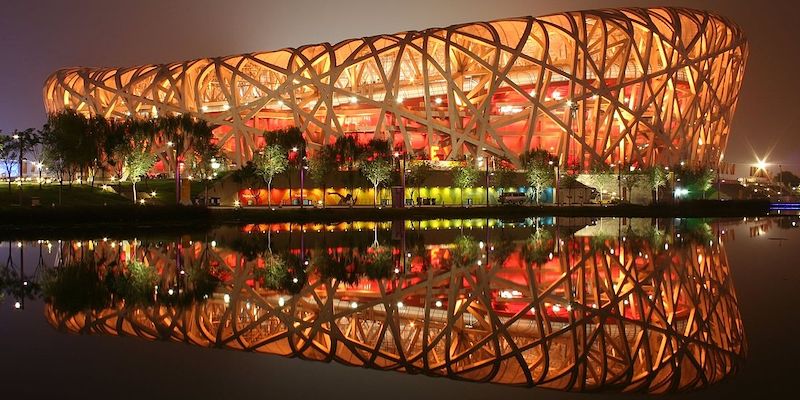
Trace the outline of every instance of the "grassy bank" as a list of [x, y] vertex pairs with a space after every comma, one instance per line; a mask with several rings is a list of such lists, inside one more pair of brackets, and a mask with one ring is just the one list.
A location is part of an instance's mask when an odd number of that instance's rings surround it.
[[[61, 186], [57, 183], [51, 183], [40, 185], [36, 183], [26, 183], [21, 187], [13, 183], [11, 188], [5, 183], [0, 184], [0, 208], [12, 205], [19, 206], [21, 198], [23, 207], [30, 207], [35, 197], [42, 206], [64, 206], [68, 207], [83, 206], [87, 207], [128, 205], [133, 203], [133, 190], [130, 182], [110, 185], [104, 190], [102, 183], [97, 182], [94, 186], [90, 184], [65, 184]], [[137, 183], [138, 198], [146, 198], [148, 204], [164, 206], [175, 206], [175, 179], [147, 179]], [[205, 185], [196, 182], [190, 185], [192, 198], [203, 191]]]

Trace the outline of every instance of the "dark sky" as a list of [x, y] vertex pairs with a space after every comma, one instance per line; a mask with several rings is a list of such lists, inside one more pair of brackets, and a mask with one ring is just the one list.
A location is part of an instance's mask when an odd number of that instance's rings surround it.
[[48, 74], [59, 68], [74, 66], [125, 66], [176, 61], [244, 52], [262, 51], [322, 42], [334, 43], [343, 39], [474, 21], [604, 7], [668, 5], [708, 9], [730, 18], [742, 27], [751, 42], [751, 55], [725, 161], [747, 163], [769, 154], [768, 161], [800, 172], [800, 114], [794, 105], [800, 86], [800, 52], [796, 14], [800, 6], [796, 0], [668, 0], [664, 1], [610, 0], [462, 0], [453, 1], [411, 0], [394, 1], [356, 0], [323, 1], [319, 0], [120, 0], [4, 0], [0, 11], [0, 131], [40, 126], [45, 118], [41, 96], [43, 83]]

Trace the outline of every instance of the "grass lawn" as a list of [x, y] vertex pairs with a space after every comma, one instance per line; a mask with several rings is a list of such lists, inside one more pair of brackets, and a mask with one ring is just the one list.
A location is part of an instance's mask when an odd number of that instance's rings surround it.
[[[149, 179], [136, 183], [137, 192], [140, 197], [144, 194], [147, 199], [148, 204], [157, 205], [175, 205], [175, 179]], [[196, 181], [190, 181], [191, 197], [189, 198], [194, 198], [204, 190], [204, 185]], [[123, 182], [121, 186], [121, 193], [132, 200], [132, 185], [128, 182]], [[156, 193], [155, 198], [149, 198], [153, 191]], [[120, 190], [118, 185], [113, 185], [114, 190]]]
[[[123, 205], [132, 203], [132, 185], [128, 182], [124, 182], [120, 185], [110, 185], [111, 190], [103, 190], [100, 183], [95, 183], [95, 188], [88, 184], [80, 185], [75, 184], [71, 187], [65, 184], [62, 189], [61, 200], [59, 204], [59, 185], [55, 183], [40, 186], [35, 183], [27, 183], [22, 186], [23, 206], [30, 206], [33, 197], [38, 197], [42, 206], [58, 205], [69, 206], [92, 205]], [[175, 205], [175, 181], [171, 179], [156, 179], [137, 182], [137, 192], [140, 199], [144, 197], [149, 205]], [[10, 193], [7, 183], [1, 183], [0, 188], [0, 207], [15, 206], [19, 203], [20, 187], [12, 184]], [[204, 190], [204, 185], [192, 181], [191, 190], [192, 197], [196, 196]], [[151, 198], [152, 191], [157, 195]]]
[[[106, 205], [120, 205], [133, 203], [131, 182], [123, 182], [122, 185], [110, 185], [112, 190], [103, 190], [100, 183], [95, 183], [95, 187], [88, 185], [64, 185], [61, 194], [61, 204], [65, 206]], [[136, 184], [136, 188], [139, 193], [139, 198], [145, 198], [148, 204], [155, 205], [175, 205], [175, 179], [150, 179]], [[59, 205], [59, 187], [57, 183], [46, 184], [41, 187], [36, 183], [26, 183], [22, 188], [22, 204], [29, 207], [33, 197], [38, 197], [41, 206]], [[10, 193], [7, 184], [3, 183], [0, 187], [0, 207], [15, 206], [19, 203], [20, 186], [12, 185]], [[204, 185], [192, 181], [191, 194], [193, 198], [203, 192]], [[152, 191], [157, 195], [151, 198]]]
[[[64, 185], [61, 196], [61, 204], [65, 206], [90, 205], [117, 205], [130, 203], [130, 201], [119, 195], [112, 192], [104, 191], [98, 187], [93, 188], [89, 185], [74, 185], [70, 188], [68, 185]], [[59, 184], [54, 184], [44, 185], [40, 188], [38, 184], [31, 183], [22, 186], [23, 206], [30, 206], [33, 197], [39, 197], [41, 206], [59, 205]], [[13, 184], [10, 193], [7, 185], [7, 183], [0, 186], [0, 207], [14, 206], [19, 204], [20, 187]]]

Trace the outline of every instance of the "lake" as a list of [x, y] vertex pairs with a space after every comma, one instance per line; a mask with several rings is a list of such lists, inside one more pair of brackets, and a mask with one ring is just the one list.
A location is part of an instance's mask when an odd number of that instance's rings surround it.
[[231, 398], [235, 396], [429, 398], [606, 398], [615, 397], [642, 398], [666, 392], [676, 397], [722, 398], [792, 393], [798, 355], [798, 320], [792, 308], [800, 281], [797, 265], [800, 216], [777, 216], [760, 218], [696, 219], [568, 218], [480, 219], [223, 226], [204, 232], [137, 232], [135, 236], [83, 237], [80, 232], [36, 239], [8, 240], [0, 243], [0, 379], [4, 393], [40, 398]]

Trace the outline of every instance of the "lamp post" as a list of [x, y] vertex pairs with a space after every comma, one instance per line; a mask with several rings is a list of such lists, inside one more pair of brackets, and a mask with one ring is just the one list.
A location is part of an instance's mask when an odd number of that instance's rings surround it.
[[[210, 161], [210, 166], [213, 172], [212, 173], [212, 179], [216, 176], [217, 172], [216, 171], [222, 166], [216, 158], [211, 158]], [[205, 185], [204, 206], [208, 206], [208, 182], [206, 182]], [[209, 180], [208, 178], [205, 180]]]
[[306, 158], [304, 154], [301, 158], [300, 179], [300, 205], [301, 209], [304, 209], [304, 179], [305, 171], [308, 167], [306, 164]]
[[180, 204], [180, 175], [178, 169], [177, 150], [174, 148], [175, 144], [171, 141], [167, 141], [167, 146], [170, 151], [170, 155], [174, 155], [175, 161], [175, 173], [174, 171], [175, 179], [175, 192], [176, 205]]
[[485, 203], [486, 201], [485, 206], [488, 207], [489, 205], [489, 161], [488, 156], [484, 157], [480, 157], [478, 158], [479, 164], [483, 163], [485, 167]]
[[19, 194], [19, 204], [21, 207], [23, 202], [22, 197], [22, 193], [23, 189], [22, 184], [22, 171], [23, 149], [23, 143], [21, 136], [17, 134], [13, 134], [13, 139], [17, 140], [19, 148], [18, 153], [19, 151], [18, 157], [19, 161], [18, 162], [18, 173], [19, 189], [20, 187]]
[[555, 177], [554, 182], [553, 199], [553, 203], [557, 204], [558, 202], [557, 193], [558, 195], [558, 188], [560, 176], [560, 163], [558, 163], [552, 160], [548, 161], [548, 163], [551, 167], [555, 166]]
[[39, 177], [38, 181], [40, 190], [42, 187], [42, 170], [44, 166], [42, 162], [40, 160], [36, 165], [37, 167]]
[[[300, 193], [299, 198], [300, 204], [300, 208], [303, 209], [304, 207], [304, 171], [306, 167], [305, 162], [305, 151], [304, 147], [300, 148], [295, 146], [290, 149], [290, 158], [293, 154], [297, 157], [299, 165], [300, 183], [300, 187], [299, 189]], [[292, 201], [292, 189], [290, 184], [289, 191], [290, 205]]]
[[402, 154], [404, 158], [400, 158], [401, 152], [395, 151], [393, 155], [397, 163], [400, 174], [401, 191], [402, 195], [401, 206], [405, 207], [406, 192], [405, 183], [406, 169], [405, 154]]

